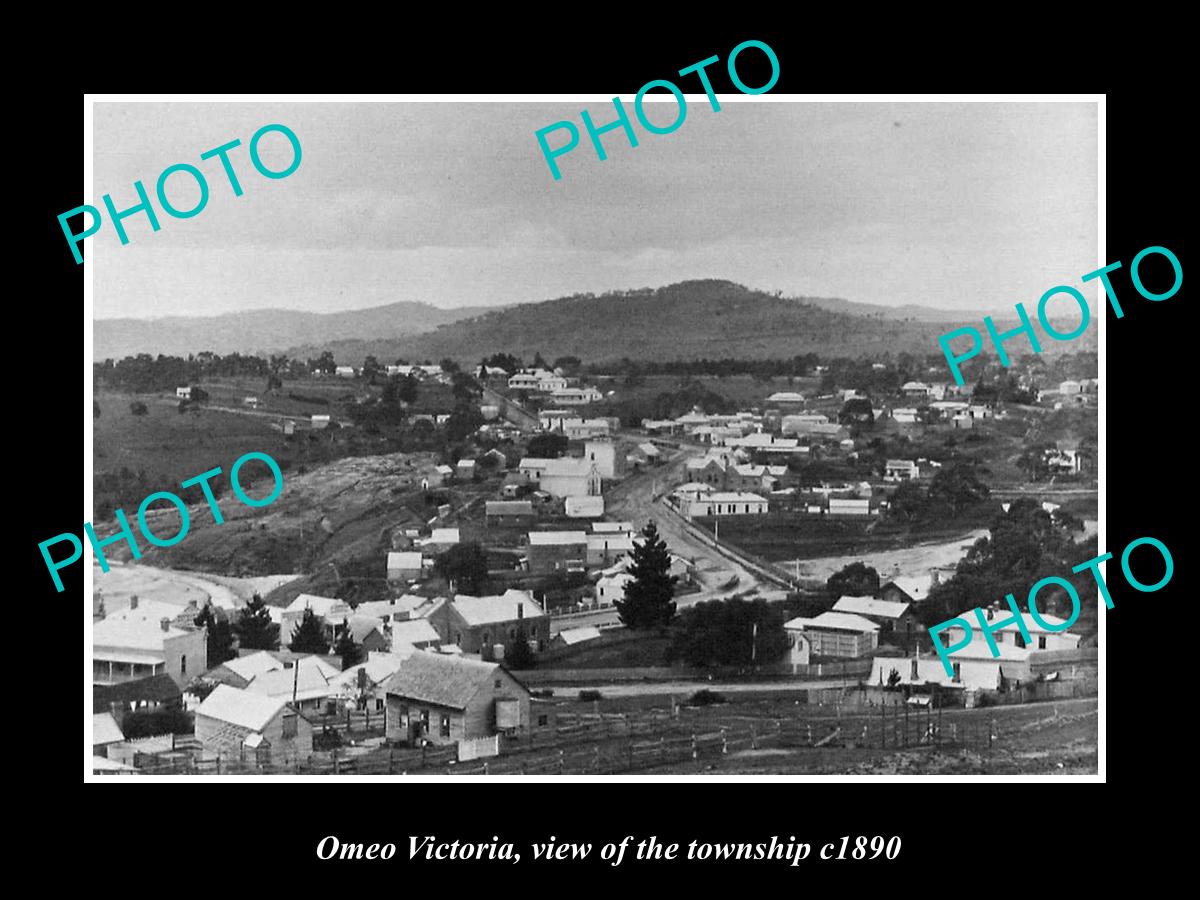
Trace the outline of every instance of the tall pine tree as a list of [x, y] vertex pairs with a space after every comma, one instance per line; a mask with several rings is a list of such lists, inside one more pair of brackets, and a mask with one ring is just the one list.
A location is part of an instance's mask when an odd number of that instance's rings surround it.
[[300, 621], [292, 633], [291, 640], [287, 648], [293, 652], [300, 653], [327, 654], [330, 648], [325, 636], [324, 620], [313, 612], [311, 608], [306, 608]]
[[626, 586], [624, 598], [614, 603], [622, 623], [632, 629], [645, 629], [666, 626], [675, 614], [676, 605], [672, 598], [676, 577], [669, 574], [670, 556], [665, 543], [658, 535], [655, 523], [651, 519], [642, 531], [643, 540], [635, 545], [632, 555], [632, 564], [627, 571], [634, 578]]
[[364, 655], [362, 645], [354, 641], [347, 619], [344, 618], [339, 630], [339, 635], [332, 652], [340, 657], [343, 670], [348, 669], [362, 662]]
[[211, 603], [207, 603], [193, 621], [195, 625], [206, 628], [207, 651], [206, 656], [209, 669], [237, 656], [233, 647], [233, 633], [228, 619], [224, 613], [218, 613]]
[[238, 639], [238, 648], [252, 650], [276, 650], [279, 645], [279, 626], [271, 620], [268, 608], [260, 595], [257, 592], [242, 610], [232, 628]]

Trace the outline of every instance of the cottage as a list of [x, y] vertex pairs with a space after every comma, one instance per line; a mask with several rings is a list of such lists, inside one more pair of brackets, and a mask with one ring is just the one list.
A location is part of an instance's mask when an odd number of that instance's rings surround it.
[[632, 554], [634, 547], [634, 536], [629, 532], [604, 532], [586, 535], [587, 546], [586, 561], [589, 566], [606, 566], [623, 557]]
[[603, 398], [600, 391], [593, 387], [582, 387], [578, 388], [562, 388], [551, 391], [551, 400], [559, 405], [569, 406], [584, 405], [589, 403], [598, 402]]
[[568, 496], [564, 502], [564, 513], [569, 518], [596, 518], [603, 515], [605, 511], [604, 496]]
[[1003, 679], [1020, 680], [1029, 678], [1028, 667], [1015, 660], [952, 659], [953, 675], [948, 675], [940, 659], [936, 657], [877, 657], [873, 660], [871, 673], [866, 683], [880, 688], [892, 685], [924, 685], [935, 684], [947, 689], [981, 690], [995, 691], [999, 689]]
[[634, 532], [634, 526], [632, 522], [625, 521], [615, 522], [593, 522], [591, 525], [591, 530], [593, 534], [630, 534]]
[[595, 601], [600, 606], [611, 606], [618, 600], [623, 600], [625, 596], [625, 591], [629, 583], [635, 580], [632, 575], [625, 572], [619, 572], [610, 576], [601, 577], [597, 582], [595, 589]]
[[831, 498], [828, 502], [828, 514], [832, 516], [870, 516], [870, 499], [848, 498]]
[[253, 409], [257, 409], [260, 400], [255, 396], [245, 396], [242, 401], [244, 406]]
[[806, 402], [803, 394], [795, 392], [776, 392], [766, 398], [766, 403], [783, 406], [794, 405], [802, 405]]
[[508, 381], [508, 387], [512, 390], [520, 390], [544, 393], [551, 393], [561, 390], [567, 390], [569, 379], [543, 369], [532, 369], [519, 372], [510, 377]]
[[[536, 473], [534, 479], [540, 489], [556, 497], [563, 498], [577, 496], [601, 496], [601, 475], [595, 460], [575, 458], [540, 460], [541, 465], [537, 467], [529, 466], [529, 471]], [[525, 459], [520, 462], [522, 473], [526, 471], [529, 460]]]
[[768, 512], [769, 503], [767, 499], [753, 493], [735, 492], [714, 492], [697, 498], [687, 505], [687, 518], [702, 516], [763, 515]]
[[317, 716], [327, 711], [330, 704], [335, 703], [338, 687], [332, 682], [341, 671], [315, 656], [308, 656], [297, 659], [291, 666], [261, 673], [253, 678], [243, 690], [247, 692], [293, 702], [295, 708]]
[[131, 598], [131, 606], [94, 623], [92, 640], [93, 680], [95, 684], [112, 685], [166, 673], [181, 687], [207, 668], [207, 642], [205, 629], [193, 627], [187, 619], [179, 620], [180, 608], [166, 604], [139, 602], [136, 596]]
[[282, 644], [286, 645], [294, 631], [304, 617], [305, 610], [311, 609], [314, 614], [324, 620], [327, 636], [331, 635], [335, 622], [340, 623], [342, 617], [352, 614], [351, 608], [344, 600], [301, 593], [282, 612], [280, 635]]
[[206, 753], [230, 755], [243, 752], [243, 748], [283, 755], [309, 755], [312, 750], [312, 724], [283, 698], [234, 688], [219, 684], [198, 707], [195, 714], [195, 735]]
[[814, 618], [798, 617], [784, 623], [785, 630], [803, 635], [810, 643], [812, 656], [859, 658], [873, 652], [878, 644], [879, 625], [858, 615], [835, 612], [825, 612]]
[[328, 428], [331, 423], [331, 416], [328, 414], [312, 414], [310, 420], [310, 427], [314, 430], [322, 430]]
[[181, 386], [176, 388], [175, 395], [177, 399], [186, 400], [191, 400], [192, 387], [188, 386]]
[[918, 422], [918, 411], [914, 408], [897, 408], [892, 410], [891, 416], [894, 421], [899, 424], [914, 424]]
[[522, 630], [535, 653], [544, 650], [549, 641], [550, 618], [528, 592], [508, 589], [503, 595], [478, 597], [458, 594], [452, 602], [443, 604], [426, 618], [438, 632], [443, 643], [457, 645], [463, 652], [480, 654], [485, 658], [502, 659], [505, 645], [516, 638]]
[[165, 672], [133, 681], [128, 681], [113, 685], [93, 684], [93, 709], [95, 713], [109, 712], [115, 708], [124, 712], [153, 710], [161, 708], [176, 708], [182, 706], [182, 690], [172, 677]]
[[389, 677], [397, 671], [402, 662], [415, 650], [409, 652], [401, 654], [382, 652], [371, 652], [366, 661], [345, 670], [333, 679], [340, 700], [351, 703], [357, 708], [372, 712], [385, 713], [386, 695], [383, 685]]
[[422, 553], [418, 551], [392, 551], [387, 553], [387, 578], [389, 582], [400, 581], [413, 581], [421, 578], [424, 570], [424, 558]]
[[879, 625], [882, 634], [893, 633], [909, 639], [920, 627], [915, 618], [910, 604], [901, 602], [891, 602], [867, 596], [843, 596], [833, 605], [832, 612], [855, 614]]
[[427, 618], [415, 618], [410, 620], [395, 620], [386, 624], [385, 627], [390, 638], [389, 652], [402, 652], [403, 648], [410, 647], [417, 649], [436, 649], [441, 642], [441, 637], [432, 624]]
[[929, 593], [933, 586], [938, 583], [938, 579], [932, 576], [901, 576], [897, 575], [882, 584], [878, 594], [881, 599], [887, 602], [918, 603], [928, 599]]
[[901, 392], [904, 396], [912, 398], [925, 398], [931, 395], [932, 389], [930, 385], [920, 382], [914, 381], [910, 381], [901, 386]]
[[[1077, 648], [1082, 636], [1068, 631], [1055, 631], [1050, 628], [1062, 628], [1067, 621], [1049, 614], [1041, 614], [1046, 625], [1039, 624], [1029, 613], [1022, 613], [1021, 617], [1033, 643], [1027, 643], [1016, 622], [1011, 622], [992, 631], [992, 637], [998, 647], [1009, 647], [1018, 650], [1064, 650]], [[991, 658], [990, 649], [975, 613], [971, 610], [959, 614], [952, 622], [963, 620], [970, 623], [972, 638], [969, 644], [961, 650], [954, 651], [950, 658], [979, 656], [986, 658]], [[963, 640], [967, 630], [956, 624], [946, 628], [937, 638], [948, 648]], [[984, 611], [987, 622], [1013, 618], [1011, 610], [998, 611], [990, 607]]]
[[474, 479], [477, 469], [477, 465], [475, 459], [461, 459], [456, 463], [455, 470], [455, 476], [460, 481], [470, 481]]
[[436, 555], [443, 552], [460, 543], [461, 539], [460, 529], [456, 527], [443, 527], [441, 528], [433, 528], [429, 537], [419, 542], [429, 552]]
[[530, 726], [530, 695], [528, 689], [500, 666], [492, 663], [419, 651], [406, 658], [382, 686], [386, 696], [386, 721], [385, 736], [388, 741], [413, 745], [423, 742], [447, 744], [487, 737], [500, 733], [526, 733]]
[[532, 502], [527, 500], [485, 501], [485, 523], [490, 526], [515, 525], [527, 527], [533, 523], [535, 516]]
[[657, 463], [661, 458], [662, 454], [658, 447], [652, 443], [648, 442], [637, 444], [637, 451], [650, 463]]
[[570, 647], [598, 639], [602, 634], [599, 628], [595, 626], [587, 626], [569, 629], [565, 629], [557, 634], [552, 642], [554, 647]]
[[884, 474], [884, 481], [897, 482], [916, 480], [919, 476], [919, 468], [913, 460], [886, 460]]
[[528, 551], [529, 571], [533, 573], [544, 573], [558, 571], [583, 570], [588, 554], [588, 537], [584, 531], [535, 531], [529, 533], [529, 544]]
[[345, 619], [345, 625], [335, 624], [335, 634], [340, 635], [344, 628], [348, 628], [352, 641], [360, 646], [365, 652], [390, 650], [391, 640], [385, 629], [384, 624], [374, 617], [356, 615]]

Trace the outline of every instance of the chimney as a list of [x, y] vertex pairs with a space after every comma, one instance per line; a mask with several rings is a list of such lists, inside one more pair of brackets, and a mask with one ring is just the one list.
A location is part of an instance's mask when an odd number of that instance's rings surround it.
[[160, 620], [160, 624], [162, 631], [166, 632], [170, 629], [171, 623], [171, 619], [165, 617]]
[[991, 621], [993, 617], [993, 611], [994, 613], [993, 607], [989, 606], [986, 612], [986, 617], [988, 621]]
[[138, 599], [137, 595], [130, 595], [129, 608], [131, 610], [136, 610], [138, 607]]
[[517, 602], [517, 619], [522, 621], [523, 617], [523, 602]]

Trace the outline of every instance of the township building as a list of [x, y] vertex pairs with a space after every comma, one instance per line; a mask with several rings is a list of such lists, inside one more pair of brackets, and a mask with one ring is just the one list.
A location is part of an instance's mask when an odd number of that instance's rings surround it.
[[860, 658], [873, 652], [878, 644], [879, 625], [859, 615], [839, 612], [825, 612], [813, 618], [797, 617], [785, 623], [784, 629], [796, 637], [802, 637], [808, 644], [813, 656]]
[[893, 633], [910, 635], [919, 628], [910, 605], [906, 603], [890, 602], [868, 596], [843, 596], [833, 605], [832, 612], [855, 614], [879, 625], [882, 633]]
[[536, 652], [542, 651], [548, 646], [550, 638], [550, 618], [527, 591], [509, 590], [502, 595], [475, 597], [467, 595], [456, 595], [453, 601], [439, 605], [427, 618], [440, 637], [442, 644], [455, 644], [465, 653], [479, 654], [486, 659], [502, 659], [505, 645], [516, 639], [519, 631], [523, 629], [531, 648]]
[[92, 644], [93, 680], [95, 684], [110, 685], [142, 679], [165, 673], [181, 687], [207, 669], [207, 647], [206, 630], [191, 624], [197, 609], [150, 601], [141, 601], [134, 595], [128, 607], [114, 612], [94, 623]]
[[543, 574], [556, 571], [581, 571], [585, 568], [589, 549], [589, 537], [584, 531], [536, 531], [528, 533], [529, 545], [527, 552], [529, 572]]
[[386, 701], [385, 736], [387, 741], [413, 745], [425, 742], [442, 745], [488, 737], [500, 733], [523, 733], [530, 728], [530, 695], [528, 689], [498, 664], [466, 658], [417, 651], [400, 663], [399, 667], [383, 684]]
[[238, 754], [246, 750], [261, 750], [281, 754], [309, 755], [312, 750], [312, 724], [282, 698], [242, 690], [219, 684], [197, 708], [195, 714], [195, 734], [206, 753]]

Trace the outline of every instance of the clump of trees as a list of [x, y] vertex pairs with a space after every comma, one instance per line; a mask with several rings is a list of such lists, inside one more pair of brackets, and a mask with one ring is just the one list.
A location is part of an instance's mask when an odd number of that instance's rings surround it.
[[681, 661], [692, 667], [734, 666], [741, 667], [773, 663], [787, 651], [789, 641], [783, 626], [784, 619], [781, 610], [760, 599], [752, 600], [732, 599], [700, 603], [680, 613], [678, 625], [667, 651], [668, 662]]
[[442, 578], [454, 583], [458, 592], [469, 594], [480, 594], [488, 578], [488, 564], [486, 552], [478, 542], [464, 542], [451, 547], [436, 557], [434, 563], [434, 570]]
[[829, 577], [826, 584], [827, 590], [838, 596], [874, 596], [880, 588], [880, 578], [876, 569], [867, 565], [861, 561], [857, 561], [846, 566]]

